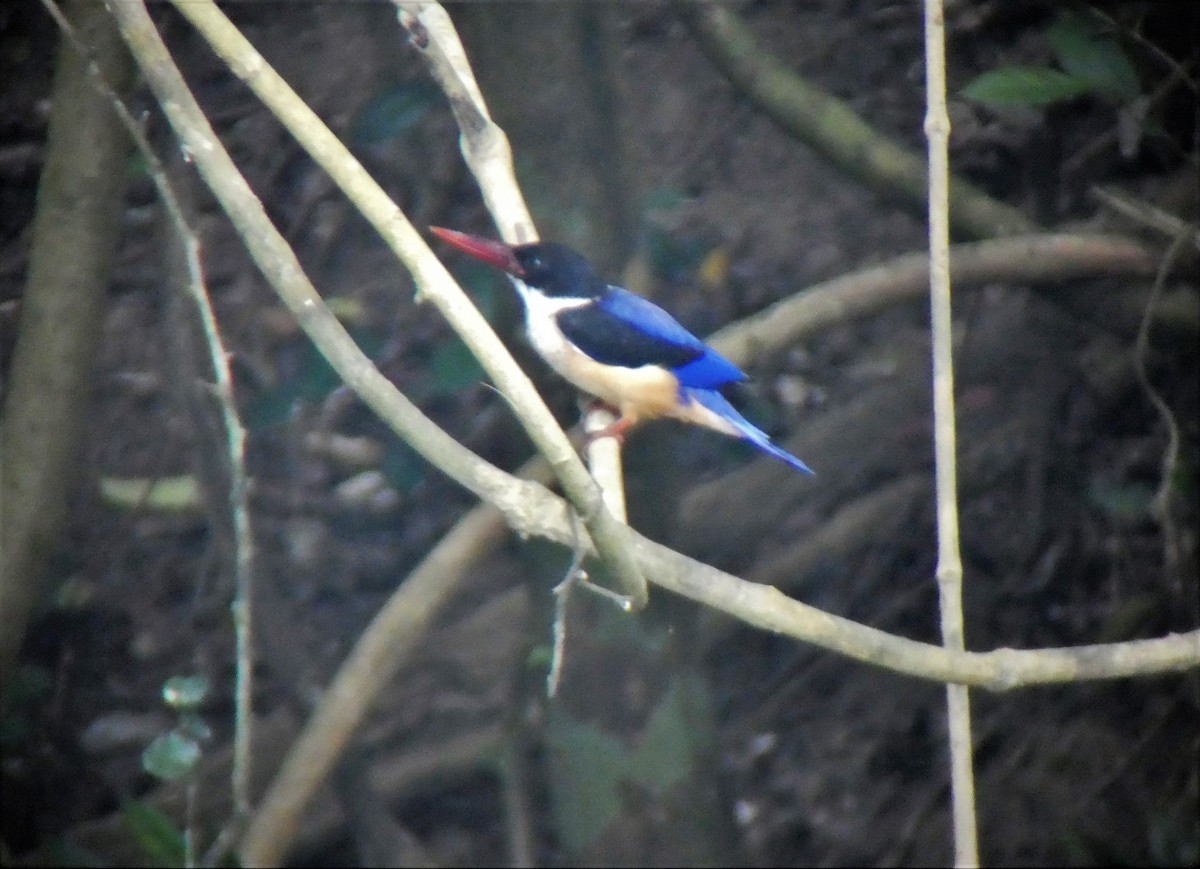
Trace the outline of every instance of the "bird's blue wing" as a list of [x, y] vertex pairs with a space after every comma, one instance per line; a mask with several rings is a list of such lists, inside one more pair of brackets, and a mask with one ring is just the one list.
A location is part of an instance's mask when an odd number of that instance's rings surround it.
[[740, 369], [710, 348], [657, 305], [618, 287], [611, 287], [595, 304], [564, 311], [558, 317], [559, 324], [567, 338], [590, 356], [603, 363], [628, 367], [655, 364], [669, 368], [679, 379], [682, 387], [708, 389], [748, 379]]

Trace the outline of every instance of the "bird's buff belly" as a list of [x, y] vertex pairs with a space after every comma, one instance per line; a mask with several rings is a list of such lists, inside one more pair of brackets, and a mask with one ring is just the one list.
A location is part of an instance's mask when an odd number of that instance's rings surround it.
[[601, 365], [572, 347], [560, 345], [544, 355], [550, 365], [562, 376], [580, 389], [614, 407], [627, 419], [650, 418], [676, 415], [679, 405], [679, 383], [673, 374], [660, 367], [648, 365], [636, 368]]

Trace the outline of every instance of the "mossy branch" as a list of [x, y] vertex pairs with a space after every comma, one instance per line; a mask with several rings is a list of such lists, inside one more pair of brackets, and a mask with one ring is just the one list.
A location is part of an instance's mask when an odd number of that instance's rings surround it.
[[[921, 157], [873, 128], [843, 101], [813, 85], [760, 46], [751, 31], [726, 5], [695, 0], [684, 0], [677, 4], [686, 23], [707, 56], [745, 96], [779, 126], [812, 148], [848, 175], [886, 198], [900, 200], [909, 211], [924, 218], [928, 194], [926, 165]], [[982, 238], [1036, 232], [1037, 224], [1016, 208], [999, 202], [962, 178], [951, 177], [949, 200], [951, 227], [956, 237]]]

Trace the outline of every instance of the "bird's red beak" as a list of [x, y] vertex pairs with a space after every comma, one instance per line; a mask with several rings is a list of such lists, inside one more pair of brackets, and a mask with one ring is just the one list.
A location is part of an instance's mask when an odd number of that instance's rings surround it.
[[498, 241], [474, 236], [453, 230], [431, 225], [430, 230], [435, 236], [455, 248], [487, 264], [518, 277], [524, 276], [524, 271], [513, 252], [513, 248], [508, 244]]

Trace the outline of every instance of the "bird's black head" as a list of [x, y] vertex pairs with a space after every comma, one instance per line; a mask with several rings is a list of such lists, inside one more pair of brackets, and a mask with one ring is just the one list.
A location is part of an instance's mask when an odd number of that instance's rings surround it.
[[526, 285], [543, 293], [548, 296], [562, 298], [598, 298], [606, 289], [606, 283], [598, 278], [587, 260], [569, 247], [552, 242], [542, 242], [513, 247], [513, 253], [523, 272], [521, 277]]

